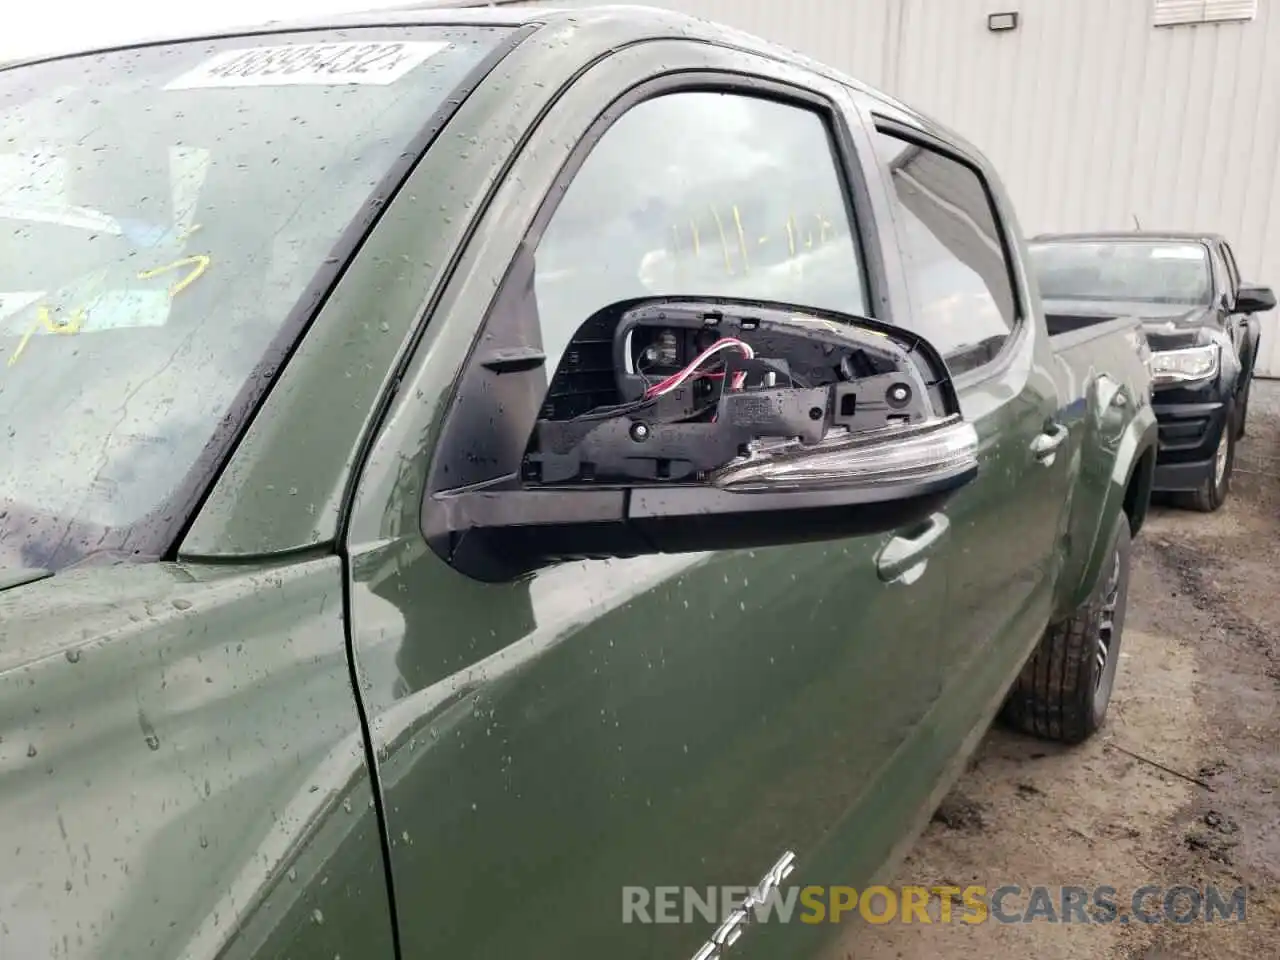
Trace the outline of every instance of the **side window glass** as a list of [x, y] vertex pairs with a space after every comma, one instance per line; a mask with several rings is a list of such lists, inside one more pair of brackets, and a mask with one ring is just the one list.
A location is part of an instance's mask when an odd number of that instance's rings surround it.
[[1240, 276], [1233, 252], [1227, 243], [1223, 242], [1221, 245], [1222, 254], [1226, 267], [1230, 287], [1230, 291], [1233, 295], [1240, 285]]
[[1211, 244], [1208, 248], [1209, 252], [1208, 260], [1213, 284], [1218, 289], [1224, 290], [1232, 288], [1230, 270], [1223, 252]]
[[713, 92], [680, 92], [642, 102], [620, 117], [594, 146], [552, 216], [536, 250], [535, 289], [549, 371], [555, 371], [565, 347], [585, 319], [608, 304], [627, 298], [686, 294], [771, 299], [866, 316], [867, 308], [862, 265], [850, 220], [842, 178], [826, 123], [818, 113], [795, 105], [745, 95]]
[[980, 175], [970, 166], [937, 151], [877, 131], [877, 150], [888, 167], [898, 203], [896, 213], [901, 225], [902, 253], [919, 331], [941, 351], [955, 375], [994, 360], [1015, 327], [1019, 319], [1010, 270], [987, 189]]

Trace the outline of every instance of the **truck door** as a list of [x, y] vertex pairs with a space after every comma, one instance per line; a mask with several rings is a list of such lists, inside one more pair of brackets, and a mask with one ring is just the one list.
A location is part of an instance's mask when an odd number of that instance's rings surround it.
[[[1247, 377], [1252, 375], [1256, 362], [1260, 337], [1260, 323], [1255, 315], [1241, 313], [1233, 309], [1226, 319], [1226, 324], [1242, 368], [1242, 373]], [[1223, 284], [1228, 304], [1234, 306], [1241, 281], [1241, 277], [1232, 250], [1225, 240], [1218, 245], [1225, 270]], [[1244, 392], [1238, 394], [1240, 404], [1247, 400]], [[1240, 390], [1247, 390], [1247, 385]]]
[[[510, 139], [485, 133], [523, 129], [550, 91], [519, 72], [524, 46], [510, 56], [502, 82], [522, 97], [472, 95], [401, 194], [428, 193], [461, 165], [488, 171], [510, 165], [439, 300], [359, 481], [347, 542], [356, 669], [376, 751], [401, 944], [405, 956], [504, 957], [690, 957], [700, 949], [732, 905], [722, 886], [753, 886], [789, 855], [795, 856], [792, 922], [753, 929], [735, 955], [771, 941], [774, 955], [800, 956], [839, 927], [799, 923], [799, 885], [861, 882], [900, 835], [900, 807], [919, 808], [934, 782], [888, 783], [881, 774], [936, 699], [945, 588], [946, 523], [887, 536], [763, 550], [565, 563], [514, 583], [475, 583], [447, 566], [422, 541], [420, 502], [448, 392], [494, 304], [529, 283], [521, 309], [538, 309], [548, 370], [595, 359], [564, 351], [576, 326], [609, 301], [658, 293], [750, 294], [875, 315], [871, 290], [884, 288], [862, 251], [878, 242], [861, 218], [866, 204], [854, 186], [870, 146], [866, 131], [835, 105], [841, 91], [795, 68], [706, 45], [663, 40], [610, 55], [565, 90], [514, 158]], [[884, 815], [873, 822], [846, 817], [859, 802]], [[520, 274], [520, 250], [532, 251], [532, 277]], [[687, 887], [711, 903], [658, 887]]]
[[942, 655], [958, 667], [952, 675], [955, 698], [969, 698], [973, 712], [987, 711], [1049, 619], [1057, 567], [1059, 527], [1065, 515], [1070, 432], [1059, 411], [1050, 347], [1009, 251], [1019, 238], [998, 213], [991, 184], [981, 166], [954, 147], [922, 130], [881, 116], [874, 138], [893, 186], [905, 268], [919, 330], [941, 349], [951, 369], [965, 416], [977, 426], [980, 438], [980, 477], [948, 503], [955, 539], [948, 606], [949, 614]]

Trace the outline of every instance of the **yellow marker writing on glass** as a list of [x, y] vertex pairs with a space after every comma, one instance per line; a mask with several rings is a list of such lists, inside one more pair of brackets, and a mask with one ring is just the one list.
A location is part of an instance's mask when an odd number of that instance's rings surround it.
[[[756, 236], [751, 227], [759, 228], [759, 224], [750, 222], [739, 205], [731, 204], [726, 218], [714, 205], [709, 205], [710, 223], [721, 240], [721, 257], [726, 274], [733, 277], [738, 271], [736, 262], [740, 260], [742, 273], [751, 273], [751, 245], [747, 235]], [[790, 211], [781, 225], [785, 236], [786, 256], [794, 269], [802, 269], [803, 264], [801, 256], [805, 251], [823, 246], [839, 235], [832, 222], [822, 213], [799, 213]], [[695, 260], [701, 259], [701, 240], [697, 218], [690, 218], [688, 222], [690, 243], [687, 247], [682, 241], [683, 230], [678, 226], [672, 225], [671, 251], [679, 263], [688, 255]], [[772, 249], [771, 230], [759, 235], [755, 240], [755, 247], [762, 249]], [[735, 239], [738, 253], [732, 253]]]
[[734, 273], [732, 265], [727, 237], [721, 217], [713, 205], [710, 209], [720, 237], [726, 271], [730, 276]]
[[733, 217], [738, 238], [744, 272], [750, 272], [750, 267], [744, 230], [738, 206], [735, 204], [732, 208]]
[[191, 271], [170, 287], [169, 292], [170, 298], [174, 297], [202, 275], [208, 267], [211, 261], [208, 255], [196, 255], [178, 260], [166, 265], [137, 273], [138, 279], [150, 279], [186, 266], [192, 267]]
[[12, 366], [22, 354], [31, 338], [40, 326], [44, 326], [49, 333], [57, 335], [66, 335], [78, 333], [83, 323], [85, 315], [83, 308], [77, 308], [72, 311], [70, 321], [55, 321], [48, 305], [43, 304], [38, 308], [36, 320], [23, 336], [12, 356], [8, 360], [7, 365]]
[[[7, 366], [13, 366], [23, 354], [32, 337], [42, 325], [49, 333], [57, 335], [69, 335], [78, 333], [82, 328], [86, 315], [84, 307], [74, 308], [68, 321], [56, 321], [48, 304], [41, 304], [37, 309], [37, 318], [24, 334], [13, 354], [8, 359]], [[171, 299], [200, 277], [210, 265], [212, 259], [207, 255], [194, 255], [137, 274], [138, 279], [150, 279], [184, 267], [191, 267], [190, 271], [169, 287], [168, 294]], [[187, 233], [198, 230], [198, 226]]]

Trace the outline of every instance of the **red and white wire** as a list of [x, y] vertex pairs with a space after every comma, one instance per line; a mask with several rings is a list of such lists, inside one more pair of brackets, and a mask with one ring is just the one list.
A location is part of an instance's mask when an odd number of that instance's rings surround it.
[[[683, 369], [647, 389], [645, 394], [646, 398], [656, 397], [674, 390], [695, 374], [699, 367], [716, 354], [727, 349], [736, 349], [748, 359], [753, 358], [754, 353], [750, 345], [739, 339], [730, 337], [719, 340], [703, 351]], [[746, 371], [739, 371], [734, 378], [731, 389], [740, 389], [745, 381]]]

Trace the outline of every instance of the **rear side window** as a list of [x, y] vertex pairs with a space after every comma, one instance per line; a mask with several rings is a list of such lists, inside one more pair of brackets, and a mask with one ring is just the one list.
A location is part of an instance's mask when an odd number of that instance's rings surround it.
[[592, 148], [549, 221], [536, 252], [535, 288], [545, 351], [552, 370], [581, 323], [594, 312], [621, 299], [689, 293], [777, 300], [862, 315], [867, 313], [862, 264], [847, 205], [842, 173], [824, 117], [804, 106], [729, 92], [692, 91], [669, 93], [640, 103], [621, 116]]
[[954, 375], [983, 366], [997, 356], [1019, 322], [1009, 264], [988, 190], [980, 174], [969, 165], [941, 152], [877, 130], [877, 150], [891, 173], [902, 252], [917, 327], [942, 353]]

